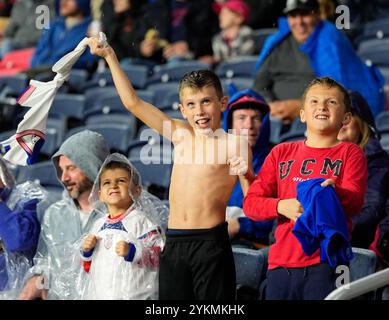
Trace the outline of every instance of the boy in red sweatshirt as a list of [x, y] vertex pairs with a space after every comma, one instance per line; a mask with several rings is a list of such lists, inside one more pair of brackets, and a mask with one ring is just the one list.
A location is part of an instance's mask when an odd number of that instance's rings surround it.
[[350, 99], [346, 90], [339, 83], [327, 77], [314, 79], [306, 89], [303, 96], [303, 107], [300, 111], [301, 121], [307, 124], [307, 140], [278, 144], [271, 152], [266, 159], [256, 179], [250, 187], [244, 201], [243, 210], [248, 217], [255, 220], [267, 220], [277, 218], [278, 220], [275, 236], [276, 242], [270, 247], [268, 260], [269, 266], [266, 299], [299, 299], [306, 300], [323, 299], [335, 288], [336, 270], [320, 260], [320, 248], [309, 257], [305, 254], [299, 241], [291, 231], [295, 223], [304, 210], [297, 198], [296, 189], [298, 182], [316, 178], [326, 178], [321, 187], [334, 187], [345, 214], [349, 233], [352, 227], [351, 216], [359, 211], [363, 204], [366, 181], [366, 159], [361, 149], [355, 144], [338, 141], [337, 136], [342, 125], [350, 121]]

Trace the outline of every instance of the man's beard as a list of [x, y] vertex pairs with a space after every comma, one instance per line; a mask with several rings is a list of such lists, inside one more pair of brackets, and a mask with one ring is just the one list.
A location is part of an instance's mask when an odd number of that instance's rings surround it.
[[90, 191], [92, 188], [93, 184], [86, 176], [83, 180], [75, 185], [74, 184], [73, 190], [67, 192], [69, 193], [69, 194], [72, 199], [77, 200], [80, 196], [82, 194], [87, 191]]

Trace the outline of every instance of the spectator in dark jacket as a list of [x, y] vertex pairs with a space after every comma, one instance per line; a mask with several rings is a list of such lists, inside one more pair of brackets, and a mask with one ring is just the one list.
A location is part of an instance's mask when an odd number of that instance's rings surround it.
[[134, 58], [139, 56], [139, 50], [138, 29], [140, 28], [139, 23], [141, 12], [141, 7], [147, 2], [144, 0], [105, 0], [102, 5], [101, 10], [104, 13], [101, 18], [102, 28], [106, 35], [109, 43], [115, 51], [119, 60], [126, 58]]
[[359, 145], [364, 151], [367, 158], [368, 170], [368, 178], [363, 209], [360, 213], [354, 216], [353, 220], [352, 243], [353, 247], [367, 248], [372, 243], [378, 223], [389, 214], [388, 208], [386, 208], [386, 203], [389, 199], [389, 155], [383, 150], [379, 140], [379, 135], [375, 125], [374, 118], [367, 102], [359, 93], [351, 92], [352, 104], [352, 121], [347, 125], [343, 126], [339, 133], [338, 139], [353, 142]]
[[[178, 59], [197, 59], [208, 63], [212, 62], [212, 37], [218, 32], [218, 18], [212, 7], [213, 0], [156, 0], [145, 7], [145, 13], [142, 17], [142, 32], [139, 33], [143, 36], [140, 46], [141, 57], [161, 63]], [[152, 38], [148, 36], [150, 30], [158, 32], [158, 36]], [[159, 40], [165, 40], [163, 46]]]

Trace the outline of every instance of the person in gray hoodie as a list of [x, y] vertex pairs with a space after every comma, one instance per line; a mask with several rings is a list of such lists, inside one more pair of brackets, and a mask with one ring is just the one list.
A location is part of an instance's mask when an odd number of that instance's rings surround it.
[[34, 265], [29, 271], [26, 283], [19, 298], [24, 300], [39, 299], [75, 299], [77, 285], [71, 271], [74, 266], [74, 245], [83, 235], [87, 233], [95, 221], [100, 217], [99, 213], [90, 206], [88, 198], [100, 167], [109, 153], [109, 148], [102, 135], [91, 131], [85, 130], [70, 137], [63, 143], [58, 151], [53, 155], [52, 160], [56, 169], [58, 177], [66, 190], [61, 200], [48, 207], [43, 216], [41, 223], [41, 232], [37, 252], [34, 258]]

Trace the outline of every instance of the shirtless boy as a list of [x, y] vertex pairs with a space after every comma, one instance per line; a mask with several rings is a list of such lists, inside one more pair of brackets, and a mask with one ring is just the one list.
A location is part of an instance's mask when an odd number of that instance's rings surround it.
[[226, 206], [231, 193], [239, 176], [244, 194], [254, 177], [251, 165], [251, 154], [245, 138], [225, 133], [220, 127], [221, 113], [227, 108], [228, 97], [223, 96], [220, 81], [212, 71], [206, 70], [192, 71], [184, 76], [179, 85], [180, 109], [187, 122], [171, 118], [154, 106], [140, 99], [122, 69], [111, 46], [102, 46], [97, 38], [90, 38], [89, 43], [92, 53], [105, 58], [112, 73], [114, 82], [124, 106], [133, 114], [151, 128], [172, 141], [175, 148], [174, 163], [170, 188], [170, 213], [165, 247], [160, 259], [159, 298], [163, 300], [170, 299], [235, 299], [235, 267], [225, 219]]

